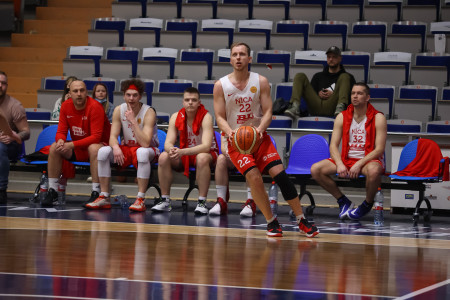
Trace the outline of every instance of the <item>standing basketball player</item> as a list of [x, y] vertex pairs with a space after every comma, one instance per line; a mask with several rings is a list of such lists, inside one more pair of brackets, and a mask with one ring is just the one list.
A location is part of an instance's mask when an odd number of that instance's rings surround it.
[[[284, 198], [290, 205], [296, 216], [299, 229], [309, 237], [317, 235], [320, 231], [304, 217], [296, 188], [285, 172], [281, 160], [275, 147], [266, 131], [272, 119], [272, 102], [268, 79], [258, 74], [248, 71], [248, 65], [252, 60], [249, 46], [244, 43], [233, 43], [231, 49], [230, 62], [233, 68], [233, 72], [223, 77], [214, 84], [214, 107], [217, 123], [225, 138], [228, 143], [227, 154], [237, 169], [244, 175], [249, 186], [254, 200], [267, 220], [267, 236], [282, 236], [282, 230], [276, 218], [271, 211], [267, 194], [265, 190], [262, 178], [262, 172], [268, 172], [280, 188]], [[252, 154], [240, 154], [230, 145], [230, 141], [238, 127], [244, 125], [254, 125], [258, 133], [263, 140], [258, 150]]]

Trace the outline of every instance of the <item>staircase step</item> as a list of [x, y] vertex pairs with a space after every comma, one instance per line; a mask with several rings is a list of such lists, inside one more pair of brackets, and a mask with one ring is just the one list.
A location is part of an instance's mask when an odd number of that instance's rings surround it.
[[35, 34], [71, 34], [86, 33], [91, 27], [91, 21], [78, 21], [56, 20], [24, 20], [24, 33]]
[[75, 1], [71, 0], [47, 0], [47, 6], [50, 7], [66, 7], [77, 8], [81, 7], [92, 8], [106, 8], [111, 7], [111, 0], [79, 0]]
[[36, 19], [41, 20], [65, 20], [69, 18], [75, 21], [91, 21], [92, 19], [104, 17], [112, 17], [112, 8], [84, 8], [50, 7], [36, 7]]
[[25, 108], [33, 108], [37, 107], [37, 93], [24, 93], [12, 92], [8, 92], [8, 94], [20, 101]]
[[41, 77], [23, 77], [9, 76], [9, 73], [8, 76], [8, 93], [19, 93], [36, 94], [38, 89], [40, 89], [41, 83]]
[[0, 47], [0, 61], [11, 61], [44, 62], [61, 62], [66, 56], [66, 49], [61, 47], [57, 48], [47, 48], [25, 47]]
[[3, 71], [12, 77], [35, 77], [40, 78], [48, 76], [57, 76], [63, 74], [63, 68], [62, 63], [53, 63], [45, 62], [41, 63], [37, 62], [2, 62], [1, 65]]
[[67, 48], [70, 46], [79, 46], [88, 45], [88, 36], [87, 32], [82, 34], [19, 34], [13, 33], [11, 37], [11, 45], [14, 47], [34, 47], [47, 48], [50, 46], [57, 48]]

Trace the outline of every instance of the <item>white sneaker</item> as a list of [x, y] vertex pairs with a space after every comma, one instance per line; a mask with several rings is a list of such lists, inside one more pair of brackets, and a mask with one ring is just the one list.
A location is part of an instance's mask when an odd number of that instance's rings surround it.
[[206, 206], [206, 201], [198, 201], [198, 203], [196, 209], [193, 211], [197, 214], [208, 214], [208, 210]]
[[216, 204], [209, 210], [209, 215], [218, 216], [218, 215], [227, 214], [227, 204], [223, 199], [219, 197], [217, 200]]
[[160, 199], [160, 201], [151, 208], [151, 210], [156, 212], [171, 211], [171, 200], [164, 199]]
[[252, 199], [248, 199], [244, 205], [244, 206], [241, 212], [240, 211], [240, 216], [247, 217], [252, 217], [256, 215], [256, 206], [253, 200]]

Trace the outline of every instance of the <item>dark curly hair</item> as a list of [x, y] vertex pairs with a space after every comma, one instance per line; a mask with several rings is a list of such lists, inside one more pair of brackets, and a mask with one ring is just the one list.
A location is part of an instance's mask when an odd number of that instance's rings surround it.
[[121, 91], [125, 93], [126, 89], [127, 91], [131, 85], [135, 85], [137, 87], [139, 95], [143, 95], [143, 94], [145, 90], [145, 86], [144, 82], [139, 79], [134, 78], [132, 79], [126, 80], [121, 83]]

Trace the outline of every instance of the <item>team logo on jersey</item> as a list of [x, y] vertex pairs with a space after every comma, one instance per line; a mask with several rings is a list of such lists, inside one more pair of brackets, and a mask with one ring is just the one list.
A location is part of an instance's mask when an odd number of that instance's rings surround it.
[[250, 89], [250, 90], [252, 93], [256, 93], [257, 92], [257, 88], [254, 86], [253, 85]]

